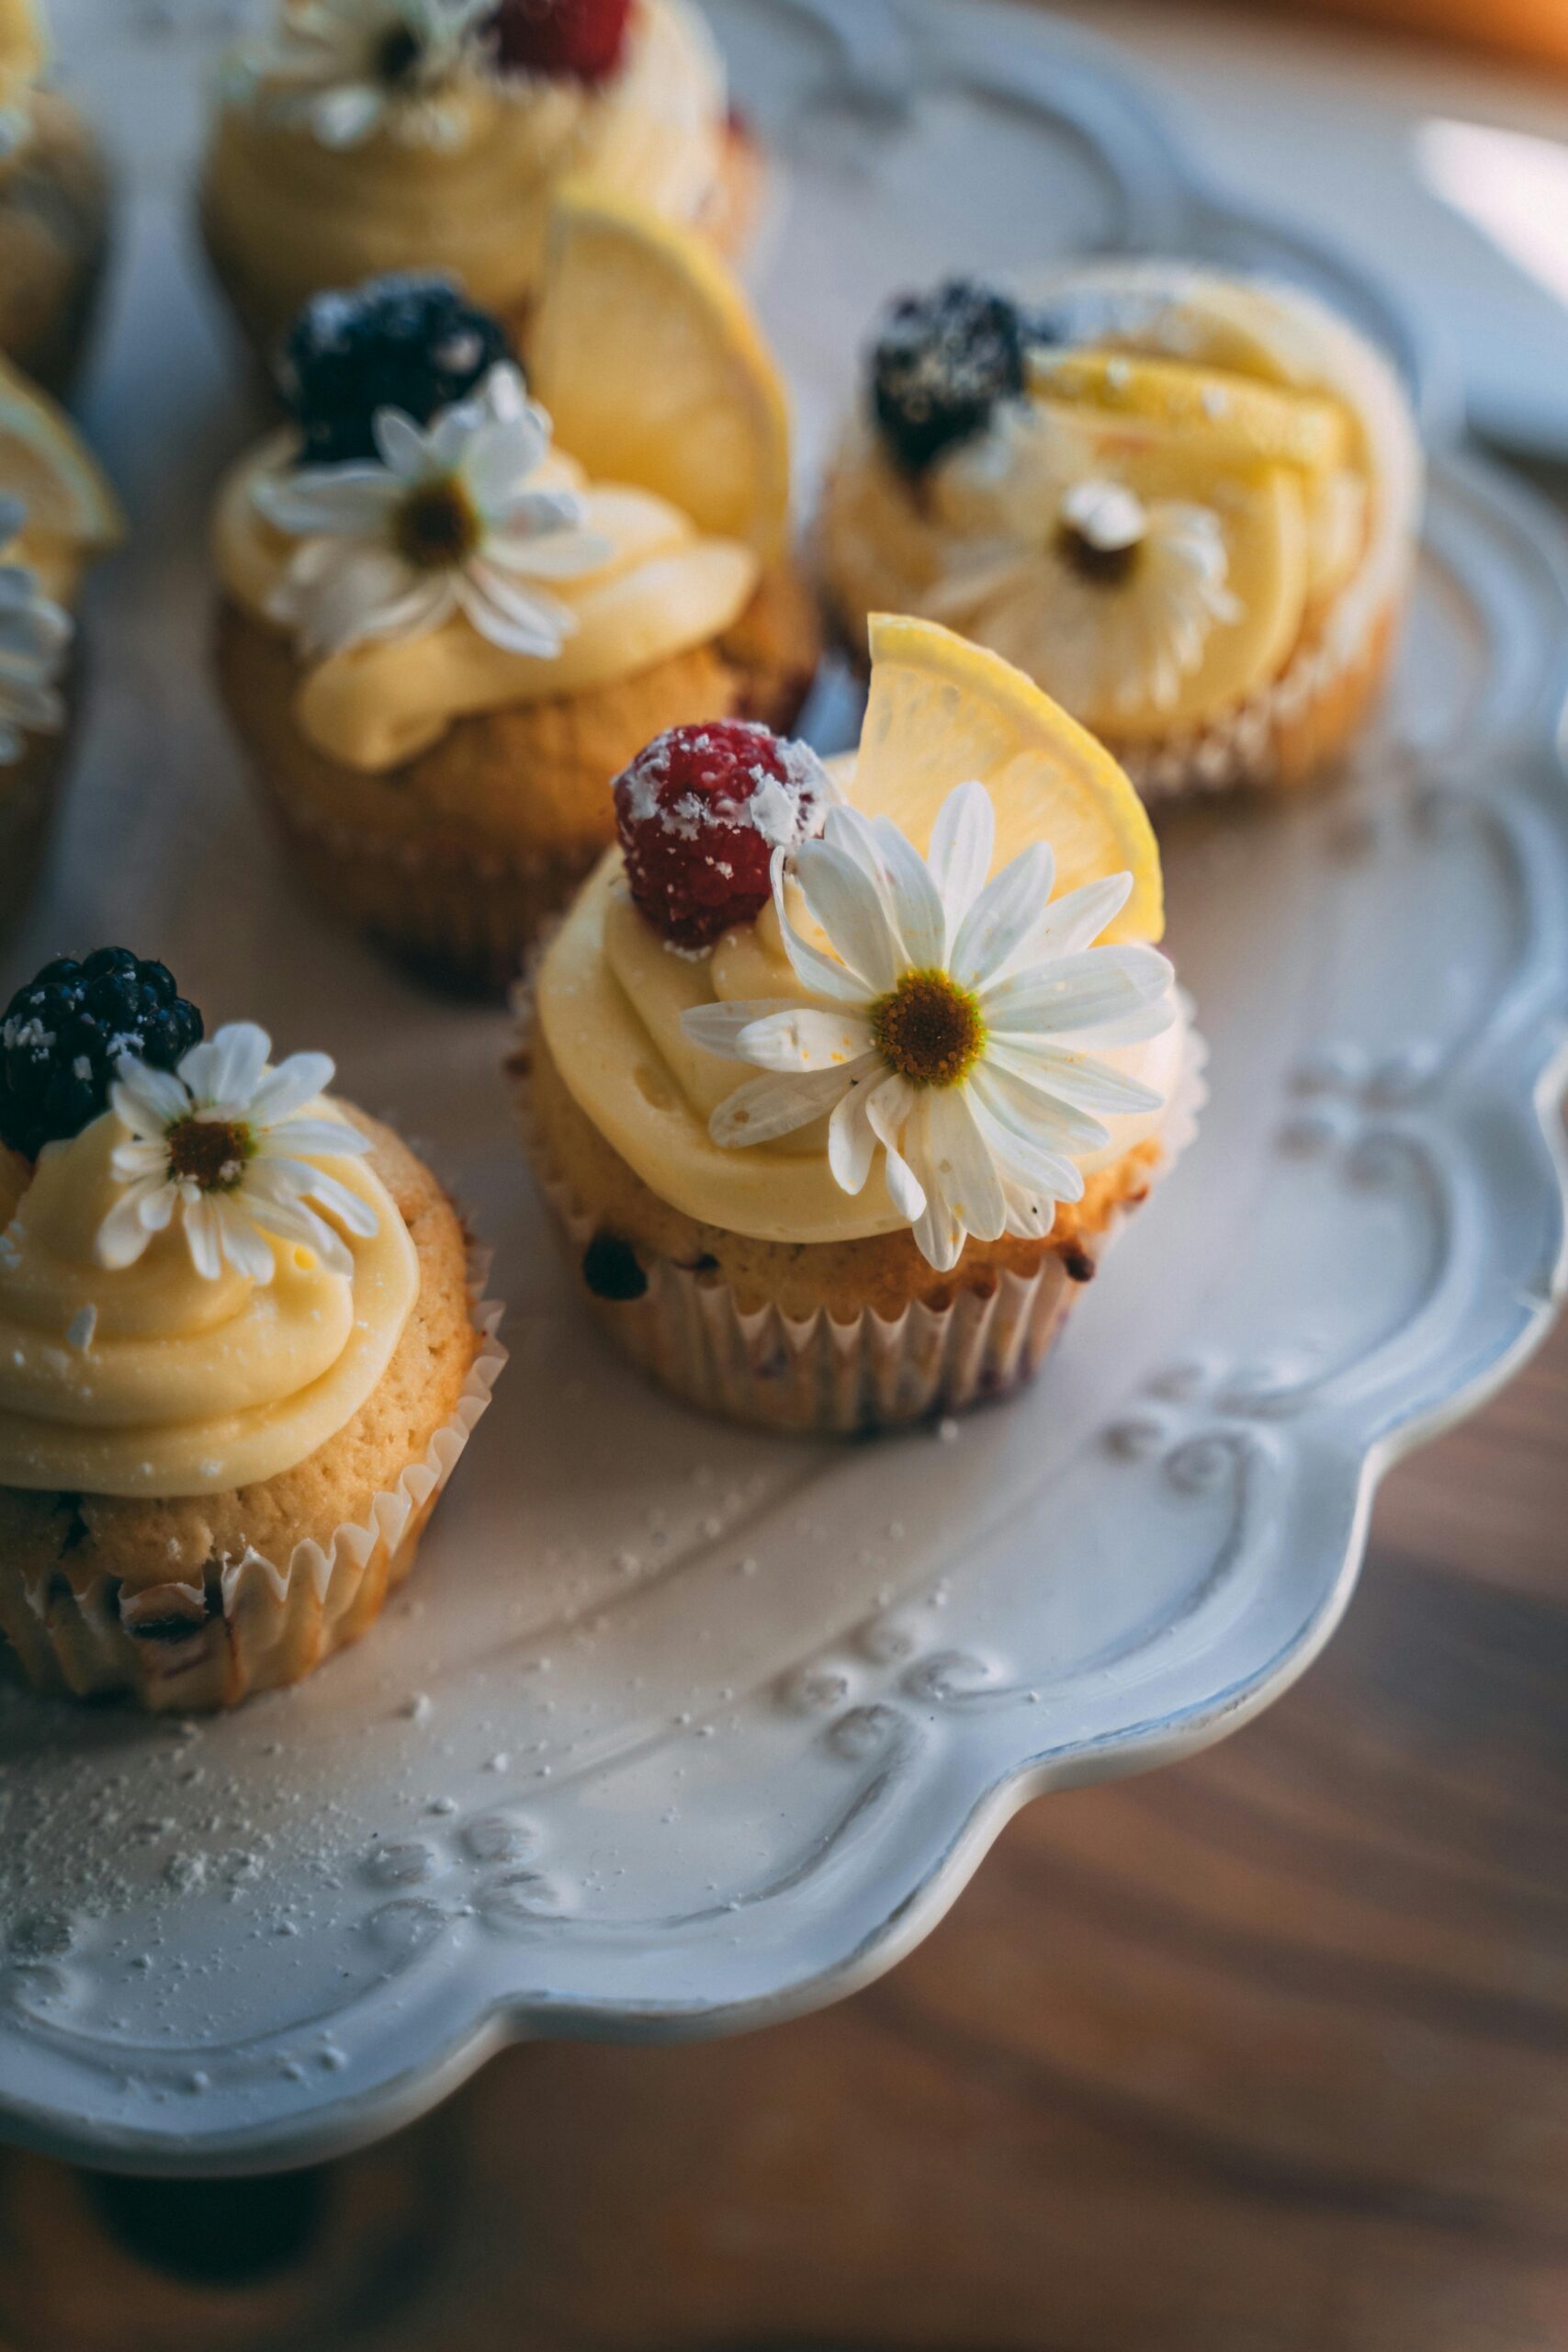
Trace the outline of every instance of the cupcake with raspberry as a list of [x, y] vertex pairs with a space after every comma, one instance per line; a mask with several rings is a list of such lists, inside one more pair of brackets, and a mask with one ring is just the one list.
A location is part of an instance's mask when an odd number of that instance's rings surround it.
[[265, 1033], [240, 1023], [204, 1041], [202, 1018], [163, 966], [111, 947], [48, 966], [11, 1001], [0, 1030], [0, 1636], [36, 1687], [84, 1696], [122, 1690], [150, 1709], [211, 1709], [300, 1677], [366, 1630], [413, 1560], [431, 1511], [486, 1404], [502, 1360], [491, 1309], [476, 1307], [473, 1264], [460, 1219], [434, 1177], [390, 1131], [328, 1095], [333, 1065], [316, 1052], [273, 1063]]
[[98, 141], [68, 102], [39, 85], [50, 58], [45, 23], [36, 0], [6, 0], [0, 7], [0, 351], [28, 376], [60, 395], [70, 387], [81, 360], [103, 276], [108, 243], [109, 183]]
[[262, 792], [303, 876], [330, 908], [404, 960], [446, 984], [504, 989], [541, 922], [563, 903], [614, 835], [608, 785], [649, 736], [695, 717], [754, 715], [786, 725], [803, 700], [819, 650], [810, 595], [788, 555], [789, 427], [778, 375], [739, 295], [716, 260], [644, 216], [583, 198], [558, 218], [526, 390], [500, 322], [435, 279], [390, 278], [310, 305], [289, 337], [283, 374], [295, 424], [243, 459], [221, 492], [217, 519], [220, 681]]
[[880, 324], [860, 407], [848, 424], [825, 485], [818, 537], [826, 593], [851, 650], [862, 647], [867, 613], [890, 604], [939, 619], [1016, 662], [1111, 748], [1147, 798], [1237, 784], [1286, 788], [1324, 772], [1366, 719], [1388, 667], [1408, 588], [1420, 512], [1422, 459], [1411, 410], [1390, 368], [1348, 325], [1304, 293], [1161, 263], [1096, 261], [1034, 286], [1027, 300], [963, 280], [896, 303]]
[[933, 624], [874, 620], [870, 703], [858, 756], [837, 780], [803, 747], [733, 723], [678, 730], [649, 746], [615, 787], [621, 836], [553, 938], [536, 976], [513, 1065], [530, 1152], [581, 1292], [598, 1320], [638, 1365], [687, 1401], [748, 1422], [797, 1431], [852, 1433], [894, 1426], [1009, 1393], [1031, 1377], [1115, 1228], [1189, 1138], [1201, 1056], [1164, 956], [1158, 855], [1141, 804], [1110, 757], [1018, 672]]
[[521, 332], [541, 281], [550, 204], [568, 179], [581, 178], [733, 254], [744, 240], [760, 195], [761, 158], [729, 111], [723, 63], [700, 12], [683, 0], [276, 0], [273, 29], [230, 59], [215, 115], [201, 189], [201, 223], [214, 268], [245, 332], [264, 359], [310, 296], [393, 269], [450, 273], [480, 305]]
[[54, 815], [75, 695], [74, 602], [87, 565], [116, 545], [122, 527], [118, 505], [105, 479], [59, 410], [0, 360], [0, 938], [22, 913], [32, 893]]

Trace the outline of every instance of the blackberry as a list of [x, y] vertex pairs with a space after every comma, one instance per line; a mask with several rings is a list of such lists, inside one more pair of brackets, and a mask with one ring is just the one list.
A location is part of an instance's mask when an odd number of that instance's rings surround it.
[[377, 411], [389, 405], [426, 425], [436, 413], [470, 393], [493, 366], [514, 356], [506, 331], [496, 318], [468, 303], [450, 279], [435, 274], [394, 273], [369, 279], [353, 290], [323, 291], [305, 305], [289, 332], [276, 372], [281, 394], [301, 433], [303, 461], [311, 465], [335, 464], [375, 458], [373, 422]]
[[157, 1068], [171, 1069], [203, 1037], [203, 1016], [194, 1005], [179, 997], [174, 977], [161, 962], [140, 960], [128, 949], [108, 946], [80, 959], [62, 956], [47, 965], [14, 996], [0, 1021], [0, 1141], [33, 1159], [47, 1141], [72, 1138], [105, 1110], [118, 1058], [127, 1052]]
[[971, 282], [954, 279], [926, 295], [905, 296], [886, 313], [874, 348], [871, 369], [874, 411], [884, 439], [901, 469], [914, 477], [923, 473], [942, 452], [981, 433], [999, 401], [1022, 395], [1025, 380], [1026, 326], [1016, 306], [1004, 296]]

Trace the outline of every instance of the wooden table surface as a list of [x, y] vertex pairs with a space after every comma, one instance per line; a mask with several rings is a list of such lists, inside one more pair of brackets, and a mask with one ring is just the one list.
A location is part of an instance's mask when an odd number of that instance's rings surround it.
[[[260, 2188], [105, 2190], [39, 2159], [0, 2159], [0, 2343], [18, 2352], [237, 2352], [253, 2346], [442, 2352], [937, 2347], [960, 2352], [1562, 2352], [1568, 2331], [1568, 1325], [1488, 1409], [1392, 1475], [1379, 1502], [1361, 1589], [1326, 1656], [1275, 1710], [1223, 1747], [1168, 1772], [1033, 1804], [1011, 1825], [943, 1926], [891, 1977], [832, 2011], [735, 2041], [659, 2051], [558, 2045], [512, 2052], [415, 2131], [322, 2177]], [[188, 2274], [264, 2261], [271, 2233], [277, 2267], [213, 2286]]]

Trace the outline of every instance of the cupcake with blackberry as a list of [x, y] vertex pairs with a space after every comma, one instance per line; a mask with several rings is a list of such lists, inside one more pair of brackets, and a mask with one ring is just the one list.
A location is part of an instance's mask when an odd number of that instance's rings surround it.
[[272, 31], [235, 53], [223, 78], [203, 177], [200, 217], [210, 258], [242, 325], [264, 359], [311, 295], [392, 269], [450, 272], [477, 302], [521, 331], [541, 281], [550, 204], [567, 179], [581, 177], [733, 253], [745, 239], [760, 195], [761, 158], [729, 111], [723, 64], [704, 19], [689, 0], [276, 0]]
[[581, 1294], [603, 1326], [642, 1369], [687, 1401], [749, 1422], [805, 1432], [859, 1433], [1006, 1395], [1031, 1377], [1117, 1226], [1188, 1139], [1199, 1097], [1200, 1051], [1163, 956], [1160, 863], [1144, 808], [1110, 756], [1015, 669], [927, 621], [874, 619], [870, 702], [858, 755], [836, 779], [803, 747], [734, 723], [678, 730], [649, 746], [615, 787], [620, 835], [542, 957], [513, 1064], [529, 1148]]
[[118, 507], [107, 481], [62, 413], [0, 359], [0, 937], [20, 915], [31, 895], [55, 808], [74, 697], [74, 603], [85, 568], [117, 543], [122, 528]]
[[40, 85], [50, 57], [45, 24], [36, 0], [0, 0], [0, 350], [30, 377], [58, 394], [67, 390], [81, 360], [103, 274], [108, 239], [109, 189], [107, 175], [95, 134], [64, 99]]
[[296, 422], [245, 458], [222, 491], [217, 518], [220, 675], [229, 709], [299, 868], [327, 905], [380, 944], [444, 982], [483, 989], [504, 989], [542, 919], [560, 906], [614, 834], [608, 784], [651, 734], [696, 717], [748, 715], [787, 725], [815, 672], [818, 645], [811, 598], [788, 555], [789, 434], [780, 379], [741, 297], [716, 259], [648, 217], [584, 197], [558, 212], [526, 390], [500, 324], [437, 280], [385, 279], [310, 305], [290, 336], [284, 376]]
[[110, 948], [50, 964], [15, 996], [0, 1023], [0, 1633], [14, 1662], [36, 1687], [84, 1695], [122, 1690], [151, 1709], [218, 1707], [302, 1676], [374, 1622], [389, 1589], [408, 1574], [431, 1510], [487, 1401], [502, 1361], [492, 1310], [477, 1308], [463, 1225], [436, 1181], [390, 1131], [328, 1095], [333, 1065], [314, 1052], [274, 1063], [265, 1033], [240, 1023], [204, 1041], [202, 1018], [164, 967]]
[[1236, 784], [1288, 787], [1318, 774], [1346, 748], [1367, 715], [1388, 666], [1409, 583], [1420, 510], [1422, 454], [1409, 406], [1388, 364], [1345, 322], [1305, 294], [1166, 264], [1098, 261], [1036, 285], [1027, 300], [963, 281], [894, 304], [871, 355], [865, 394], [831, 465], [821, 506], [820, 559], [828, 598], [851, 650], [862, 646], [867, 613], [891, 604], [940, 619], [1021, 666], [1111, 748], [1147, 797]]

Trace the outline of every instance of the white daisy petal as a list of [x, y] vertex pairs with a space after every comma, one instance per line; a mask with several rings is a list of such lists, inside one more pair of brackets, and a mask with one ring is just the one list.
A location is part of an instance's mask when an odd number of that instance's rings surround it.
[[709, 1052], [724, 1057], [736, 1058], [736, 1042], [745, 1031], [773, 1014], [797, 1010], [795, 1000], [772, 999], [712, 1003], [691, 1008], [682, 1012], [681, 1025], [687, 1039]]
[[[807, 841], [795, 852], [794, 871], [808, 912], [829, 936], [846, 967], [863, 981], [873, 995], [881, 995], [892, 988], [901, 968], [901, 959], [881, 897], [859, 864], [824, 839]], [[829, 822], [840, 812], [830, 811]]]
[[257, 1138], [258, 1156], [288, 1155], [360, 1157], [372, 1149], [370, 1139], [359, 1130], [338, 1121], [292, 1116], [263, 1132]]
[[1019, 1131], [1034, 1135], [1044, 1148], [1067, 1158], [1102, 1150], [1110, 1143], [1110, 1132], [1099, 1119], [1053, 1091], [1028, 1070], [1027, 1057], [994, 1048], [982, 1066], [987, 1101], [995, 1108], [1005, 1102]]
[[298, 1053], [289, 1057], [258, 1080], [252, 1092], [247, 1114], [253, 1125], [267, 1128], [290, 1118], [306, 1104], [327, 1092], [336, 1073], [333, 1058], [321, 1053]]
[[874, 1076], [869, 1073], [866, 1077], [852, 1080], [849, 1090], [832, 1112], [829, 1125], [828, 1152], [830, 1172], [841, 1190], [856, 1196], [864, 1189], [879, 1141], [868, 1114], [868, 1105], [874, 1088]]
[[917, 1105], [914, 1090], [900, 1076], [887, 1078], [871, 1092], [866, 1104], [866, 1118], [884, 1148], [886, 1181], [890, 1197], [901, 1215], [912, 1224], [923, 1214], [927, 1203], [924, 1189], [901, 1148], [906, 1128]]
[[270, 1037], [254, 1023], [237, 1023], [225, 1025], [211, 1038], [190, 1049], [178, 1066], [178, 1073], [197, 1105], [248, 1105], [261, 1080], [270, 1051]]
[[733, 1056], [760, 1069], [779, 1071], [841, 1069], [873, 1053], [874, 1040], [869, 1022], [856, 1012], [797, 1005], [766, 1016], [746, 1027], [734, 1041]]
[[[149, 1207], [162, 1208], [162, 1202], [144, 1192], [134, 1191], [124, 1193], [101, 1222], [95, 1241], [95, 1257], [97, 1263], [108, 1271], [121, 1271], [138, 1262], [149, 1245], [156, 1227], [153, 1218], [146, 1213]], [[174, 1206], [174, 1194], [165, 1190], [164, 1196], [169, 1204], [161, 1219], [165, 1225]]]
[[740, 1087], [716, 1107], [710, 1118], [709, 1132], [716, 1144], [731, 1148], [770, 1142], [831, 1112], [851, 1080], [842, 1069], [784, 1075], [767, 1075]]
[[953, 945], [952, 969], [961, 985], [982, 989], [1006, 969], [1049, 905], [1055, 875], [1055, 857], [1048, 845], [1036, 842], [1022, 852], [985, 886], [966, 914]]
[[375, 413], [372, 422], [372, 436], [384, 468], [404, 486], [418, 481], [432, 469], [427, 436], [410, 416], [393, 407], [383, 407]]
[[982, 1005], [987, 1025], [998, 1033], [1052, 1035], [1075, 1031], [1122, 1018], [1156, 1001], [1169, 990], [1174, 976], [1169, 962], [1156, 950], [1139, 944], [1096, 947], [1021, 970], [982, 993]]
[[118, 1077], [109, 1091], [110, 1106], [120, 1120], [137, 1137], [160, 1136], [164, 1126], [190, 1111], [190, 1094], [175, 1074], [152, 1067], [128, 1054], [120, 1057], [117, 1066]]
[[981, 784], [973, 781], [959, 785], [946, 798], [938, 815], [926, 858], [946, 910], [950, 936], [954, 936], [987, 877], [994, 851], [995, 816], [989, 794]]
[[796, 930], [789, 914], [784, 886], [789, 856], [784, 849], [775, 850], [772, 862], [773, 902], [783, 941], [791, 965], [803, 987], [813, 994], [840, 1002], [863, 1005], [868, 992], [864, 980], [811, 944]]
[[959, 1253], [968, 1234], [985, 1241], [999, 1238], [1006, 1222], [1006, 1202], [993, 1159], [974, 1116], [965, 1089], [929, 1089], [919, 1109], [919, 1156], [915, 1164], [928, 1195], [928, 1217], [940, 1217], [946, 1231], [956, 1232]]
[[263, 1230], [308, 1249], [329, 1272], [352, 1276], [354, 1258], [340, 1236], [321, 1217], [298, 1200], [264, 1196], [256, 1198], [254, 1211], [254, 1220]]
[[1059, 1200], [1075, 1202], [1083, 1196], [1084, 1180], [1081, 1171], [1065, 1153], [1052, 1150], [1042, 1139], [1038, 1122], [1027, 1114], [1021, 1117], [1011, 1098], [1003, 1091], [998, 1072], [983, 1067], [975, 1073], [968, 1084], [974, 1118], [1001, 1168], [1018, 1182]]
[[276, 1261], [271, 1246], [260, 1232], [240, 1199], [213, 1194], [209, 1202], [223, 1254], [235, 1271], [263, 1287], [274, 1280]]
[[1110, 1115], [1133, 1114], [1160, 1109], [1166, 1098], [1160, 1092], [1091, 1056], [1048, 1046], [1024, 1049], [992, 1039], [987, 1054], [987, 1062], [1010, 1072], [1014, 1077], [1079, 1110]]
[[946, 911], [941, 893], [928, 867], [903, 832], [887, 818], [874, 820], [873, 832], [886, 878], [886, 899], [895, 932], [902, 944], [905, 961], [909, 967], [922, 970], [942, 967], [946, 959], [948, 933]]
[[1085, 884], [1055, 899], [1046, 909], [1039, 925], [1024, 944], [1019, 960], [1041, 960], [1077, 953], [1094, 944], [1122, 908], [1133, 890], [1133, 875], [1124, 872]]
[[195, 1198], [185, 1200], [183, 1206], [184, 1231], [191, 1261], [197, 1274], [205, 1280], [215, 1281], [220, 1276], [223, 1263], [222, 1228], [213, 1197], [208, 1194], [197, 1194]]

